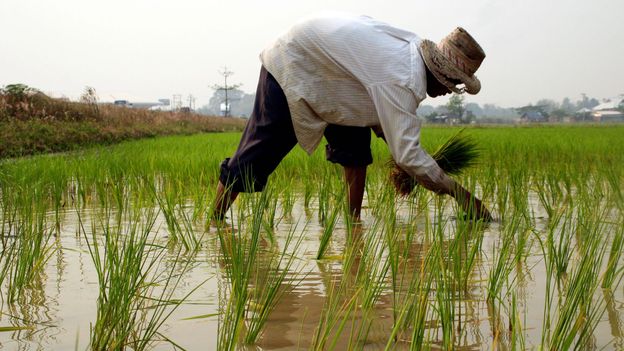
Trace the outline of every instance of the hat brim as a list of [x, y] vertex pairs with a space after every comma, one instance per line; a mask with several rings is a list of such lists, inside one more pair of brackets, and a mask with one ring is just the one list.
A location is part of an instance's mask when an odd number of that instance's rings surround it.
[[464, 86], [463, 90], [470, 94], [477, 94], [481, 88], [480, 80], [474, 75], [470, 76], [466, 74], [454, 65], [438, 48], [434, 42], [425, 39], [421, 41], [420, 46], [422, 57], [427, 67], [437, 79], [439, 81], [453, 92], [461, 94], [462, 90], [455, 85], [447, 78], [459, 80]]

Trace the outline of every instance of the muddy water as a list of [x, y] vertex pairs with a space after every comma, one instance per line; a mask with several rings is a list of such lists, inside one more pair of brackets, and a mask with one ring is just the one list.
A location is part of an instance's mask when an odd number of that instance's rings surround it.
[[[98, 290], [97, 276], [84, 237], [77, 234], [78, 217], [71, 211], [64, 214], [62, 231], [53, 244], [57, 249], [44, 272], [25, 293], [25, 298], [14, 305], [3, 304], [0, 327], [29, 324], [32, 329], [0, 333], [0, 348], [8, 350], [64, 350], [87, 349], [90, 325], [95, 321]], [[320, 319], [327, 293], [343, 274], [355, 275], [355, 272], [343, 272], [340, 258], [346, 244], [346, 227], [338, 222], [326, 260], [315, 260], [322, 229], [314, 215], [308, 215], [297, 202], [291, 216], [283, 217], [277, 227], [278, 238], [297, 224], [296, 235], [305, 237], [297, 253], [299, 260], [296, 272], [290, 274], [284, 284], [290, 286], [271, 315], [256, 350], [292, 350], [309, 348]], [[218, 314], [220, 300], [225, 298], [227, 281], [223, 277], [223, 262], [214, 231], [205, 233], [203, 228], [195, 228], [198, 235], [204, 234], [202, 249], [190, 258], [197, 263], [184, 277], [179, 288], [181, 294], [194, 288], [205, 281], [167, 321], [160, 332], [187, 350], [215, 350], [217, 342], [218, 316], [190, 319], [197, 316]], [[494, 335], [495, 323], [508, 324], [505, 313], [501, 323], [492, 318], [497, 313], [485, 302], [487, 278], [491, 262], [492, 247], [501, 234], [497, 222], [484, 229], [483, 254], [475, 266], [469, 285], [468, 294], [456, 306], [456, 323], [460, 328], [457, 345], [463, 350], [505, 349], [504, 335]], [[539, 246], [533, 242], [529, 258], [518, 270], [516, 289], [518, 307], [526, 337], [526, 348], [535, 349], [540, 346], [545, 290], [545, 270]], [[611, 294], [599, 290], [596, 297], [605, 300], [605, 312], [593, 336], [593, 349], [624, 350], [624, 291], [621, 287]], [[366, 340], [356, 346], [365, 350], [384, 350], [393, 322], [392, 293], [384, 290], [367, 320], [373, 321]], [[349, 321], [336, 344], [336, 350], [348, 349], [349, 336], [362, 320]], [[441, 348], [441, 330], [437, 322], [429, 320], [425, 339], [435, 341], [433, 348]], [[160, 217], [152, 233], [161, 244], [167, 245], [168, 235], [164, 218]], [[548, 223], [534, 196], [530, 202], [534, 210], [537, 229], [542, 231]], [[414, 262], [422, 262], [423, 246], [416, 240], [410, 250]], [[153, 344], [155, 350], [172, 350], [171, 344], [162, 342]], [[408, 349], [409, 343], [400, 339], [395, 349]], [[399, 212], [399, 219], [405, 219], [411, 214], [403, 207]], [[374, 219], [364, 216], [363, 232]], [[90, 213], [86, 211], [82, 215], [88, 222]], [[448, 227], [453, 227], [454, 220], [451, 216]]]

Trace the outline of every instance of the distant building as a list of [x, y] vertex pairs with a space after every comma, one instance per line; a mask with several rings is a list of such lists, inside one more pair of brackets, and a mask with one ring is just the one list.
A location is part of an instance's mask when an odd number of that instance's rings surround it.
[[535, 106], [531, 105], [520, 107], [515, 109], [520, 116], [517, 122], [524, 123], [543, 123], [548, 121], [549, 115], [545, 112], [546, 106], [542, 105], [537, 105]]
[[128, 100], [122, 100], [114, 100], [113, 104], [117, 106], [121, 106], [129, 108], [138, 109], [144, 109], [166, 111], [170, 111], [171, 109], [170, 99], [159, 99], [158, 101], [150, 102], [136, 102]]
[[604, 110], [600, 111], [596, 111], [592, 112], [593, 121], [602, 123], [605, 122], [624, 122], [624, 114], [622, 111], [614, 110]]
[[546, 122], [548, 118], [547, 117], [542, 111], [536, 110], [527, 110], [521, 114], [520, 120], [521, 122], [530, 123], [541, 123]]
[[593, 108], [591, 114], [593, 121], [602, 123], [605, 122], [624, 122], [624, 95], [620, 95], [620, 96], [606, 100], [602, 103], [598, 105]]

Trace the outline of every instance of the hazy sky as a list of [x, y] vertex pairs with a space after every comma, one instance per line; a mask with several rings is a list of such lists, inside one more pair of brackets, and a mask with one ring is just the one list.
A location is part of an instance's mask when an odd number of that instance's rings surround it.
[[[155, 100], [177, 94], [196, 96], [198, 105], [205, 104], [213, 93], [210, 87], [223, 81], [218, 71], [225, 65], [234, 72], [232, 82], [243, 84], [242, 89], [254, 93], [260, 65], [258, 53], [300, 18], [319, 11], [336, 10], [367, 15], [417, 33], [420, 37], [438, 41], [458, 25], [463, 26], [479, 41], [487, 56], [477, 75], [482, 82], [482, 90], [477, 96], [468, 96], [466, 101], [512, 107], [536, 102], [540, 98], [550, 98], [559, 101], [565, 96], [577, 101], [584, 92], [590, 97], [603, 98], [624, 93], [624, 1], [620, 0], [509, 0], [407, 1], [323, 0], [305, 1], [283, 0], [246, 1], [154, 0], [0, 0], [0, 86], [12, 83], [24, 83], [42, 90], [75, 98], [88, 86], [94, 87], [102, 100], [124, 99]], [[445, 100], [428, 98], [422, 103], [437, 105]]]

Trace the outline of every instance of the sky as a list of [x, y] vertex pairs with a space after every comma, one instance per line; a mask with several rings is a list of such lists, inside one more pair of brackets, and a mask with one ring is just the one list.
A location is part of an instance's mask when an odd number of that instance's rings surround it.
[[[242, 84], [240, 88], [249, 94], [255, 92], [260, 65], [258, 57], [260, 52], [301, 18], [321, 11], [334, 10], [366, 15], [416, 33], [420, 36], [437, 42], [459, 25], [464, 27], [482, 46], [487, 56], [477, 74], [483, 88], [478, 95], [467, 95], [465, 102], [488, 103], [506, 107], [522, 106], [544, 98], [560, 101], [565, 97], [578, 101], [583, 93], [599, 99], [624, 94], [624, 0], [470, 0], [406, 1], [324, 0], [304, 1], [282, 0], [246, 1], [182, 0], [0, 0], [0, 85], [23, 83], [55, 96], [78, 98], [87, 86], [94, 87], [102, 101], [121, 99], [152, 101], [179, 93], [184, 101], [193, 94], [197, 107], [206, 104], [214, 92], [211, 87], [224, 82], [220, 72], [225, 65], [233, 73], [229, 82]], [[427, 99], [422, 104], [438, 105], [446, 102], [445, 98]]]

